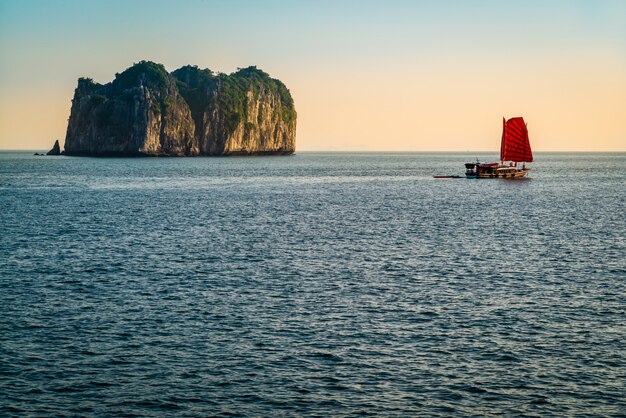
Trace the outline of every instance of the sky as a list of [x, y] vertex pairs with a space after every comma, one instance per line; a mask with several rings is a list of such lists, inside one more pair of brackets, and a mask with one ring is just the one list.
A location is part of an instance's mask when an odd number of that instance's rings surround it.
[[227, 73], [252, 64], [284, 82], [292, 93], [298, 114], [296, 151], [498, 151], [503, 117], [523, 116], [527, 122], [533, 151], [626, 151], [626, 1], [580, 0], [467, 1], [339, 0], [284, 1], [212, 0], [163, 1], [0, 0], [0, 149], [48, 150], [57, 138], [63, 145], [72, 96], [78, 77], [87, 76], [103, 84], [139, 60], [159, 61], [170, 71], [187, 64]]

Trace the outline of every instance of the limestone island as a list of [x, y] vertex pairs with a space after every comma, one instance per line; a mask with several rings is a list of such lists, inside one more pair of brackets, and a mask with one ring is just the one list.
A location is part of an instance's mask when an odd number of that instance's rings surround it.
[[187, 65], [168, 74], [163, 65], [147, 61], [142, 61], [115, 75], [113, 82], [102, 85], [89, 78], [80, 78], [74, 93], [64, 146], [64, 155], [105, 156], [162, 156], [287, 155], [295, 152], [296, 120], [297, 116], [291, 94], [283, 83], [253, 66], [241, 69], [229, 75]]

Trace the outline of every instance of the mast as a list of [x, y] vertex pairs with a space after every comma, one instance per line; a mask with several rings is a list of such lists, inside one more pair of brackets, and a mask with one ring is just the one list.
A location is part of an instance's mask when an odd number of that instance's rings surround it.
[[500, 160], [500, 164], [503, 165], [504, 163], [504, 147], [505, 143], [506, 125], [506, 120], [503, 116], [503, 125], [501, 143]]

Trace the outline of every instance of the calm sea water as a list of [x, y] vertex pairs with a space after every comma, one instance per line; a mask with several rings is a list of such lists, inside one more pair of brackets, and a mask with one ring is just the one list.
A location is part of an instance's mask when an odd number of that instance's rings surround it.
[[626, 154], [537, 154], [529, 180], [434, 180], [432, 174], [463, 174], [463, 163], [476, 157], [463, 154], [300, 154], [290, 157], [233, 158], [125, 159], [46, 157], [0, 152], [0, 415], [252, 416], [437, 415], [617, 416], [626, 414]]

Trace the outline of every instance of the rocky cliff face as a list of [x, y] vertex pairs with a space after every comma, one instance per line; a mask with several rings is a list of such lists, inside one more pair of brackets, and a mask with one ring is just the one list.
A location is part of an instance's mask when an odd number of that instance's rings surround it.
[[190, 66], [183, 67], [169, 74], [162, 65], [149, 62], [140, 62], [119, 75], [110, 83], [102, 85], [85, 78], [79, 79], [72, 104], [65, 143], [65, 153], [69, 155], [157, 155], [180, 156], [250, 154], [292, 154], [295, 150], [296, 114], [292, 98], [285, 85], [252, 66], [229, 75], [217, 74]]

